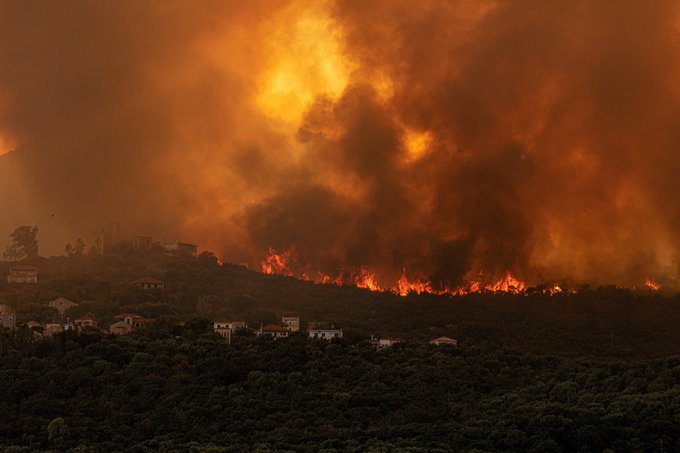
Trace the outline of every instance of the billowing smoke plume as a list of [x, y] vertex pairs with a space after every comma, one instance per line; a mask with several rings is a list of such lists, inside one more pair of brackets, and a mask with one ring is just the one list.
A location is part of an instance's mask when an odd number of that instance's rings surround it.
[[270, 247], [291, 253], [299, 274], [333, 276], [366, 267], [389, 286], [402, 272], [449, 287], [477, 275], [499, 276], [508, 270], [533, 283], [561, 280], [636, 285], [651, 277], [671, 286], [678, 286], [680, 238], [680, 132], [680, 11], [676, 2], [526, 2], [385, 1], [381, 2], [201, 2], [172, 0], [153, 2], [70, 2], [67, 6], [28, 1], [0, 3], [0, 147], [18, 149], [0, 157], [0, 231], [10, 232], [17, 224], [38, 223], [42, 242], [54, 250], [109, 219], [118, 219], [128, 233], [195, 241], [230, 261], [258, 266]]

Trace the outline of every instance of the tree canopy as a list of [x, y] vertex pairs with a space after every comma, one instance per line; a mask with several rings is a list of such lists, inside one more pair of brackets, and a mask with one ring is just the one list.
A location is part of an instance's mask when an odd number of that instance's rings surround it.
[[33, 226], [24, 225], [18, 227], [9, 235], [13, 242], [6, 248], [4, 255], [5, 259], [15, 261], [23, 259], [30, 259], [38, 256], [38, 240], [37, 242], [38, 226]]

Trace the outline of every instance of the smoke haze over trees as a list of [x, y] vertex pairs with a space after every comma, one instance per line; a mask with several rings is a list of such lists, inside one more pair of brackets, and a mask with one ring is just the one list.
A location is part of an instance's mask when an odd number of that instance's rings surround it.
[[482, 271], [493, 276], [510, 270], [533, 282], [563, 279], [633, 285], [653, 277], [667, 286], [679, 286], [680, 197], [677, 120], [680, 114], [679, 65], [680, 5], [673, 1], [531, 2], [384, 1], [380, 2], [196, 2], [176, 0], [159, 2], [72, 3], [69, 8], [37, 1], [0, 2], [0, 153], [0, 232], [26, 223], [39, 225], [45, 250], [62, 253], [63, 244], [91, 233], [97, 224], [118, 219], [130, 234], [185, 238], [217, 252], [221, 259], [256, 267], [269, 248], [293, 250], [301, 267], [329, 274], [365, 265], [383, 280], [393, 281], [405, 267], [413, 276], [453, 285]]

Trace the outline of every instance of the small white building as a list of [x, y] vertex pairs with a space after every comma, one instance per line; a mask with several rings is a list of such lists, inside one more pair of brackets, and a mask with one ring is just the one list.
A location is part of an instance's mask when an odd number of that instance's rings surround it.
[[370, 342], [374, 346], [378, 348], [387, 348], [404, 341], [400, 338], [390, 337], [386, 337], [378, 338], [372, 336]]
[[232, 331], [236, 331], [237, 329], [246, 328], [247, 326], [246, 322], [244, 321], [217, 320], [212, 323], [215, 331], [219, 329], [228, 329]]
[[343, 338], [343, 330], [340, 328], [330, 327], [332, 328], [316, 328], [308, 330], [308, 334], [309, 338], [329, 340], [329, 341], [336, 338]]
[[75, 332], [76, 330], [76, 325], [75, 323], [70, 321], [71, 320], [66, 320], [68, 321], [64, 322], [62, 327], [64, 332], [68, 331], [72, 331]]
[[289, 336], [290, 332], [288, 328], [278, 325], [267, 325], [260, 328], [258, 335], [268, 335], [274, 338], [286, 338]]

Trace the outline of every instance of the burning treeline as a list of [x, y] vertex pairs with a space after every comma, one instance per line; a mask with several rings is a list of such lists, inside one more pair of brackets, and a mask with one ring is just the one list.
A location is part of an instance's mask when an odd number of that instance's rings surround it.
[[[387, 287], [449, 292], [476, 282], [482, 287], [569, 281], [634, 286], [650, 278], [666, 287], [678, 287], [680, 228], [680, 134], [680, 9], [677, 2], [603, 1], [512, 2], [386, 1], [200, 2], [174, 0], [159, 2], [70, 2], [68, 11], [58, 5], [32, 1], [0, 3], [0, 147], [18, 150], [0, 158], [3, 186], [1, 227], [8, 231], [20, 223], [38, 223], [47, 237], [46, 215], [56, 243], [63, 244], [82, 234], [82, 227], [116, 217], [132, 229], [159, 236], [173, 233], [199, 240], [226, 260], [259, 268], [270, 252], [295, 254], [294, 275]], [[20, 206], [11, 198], [18, 187], [27, 187], [28, 201]]]

